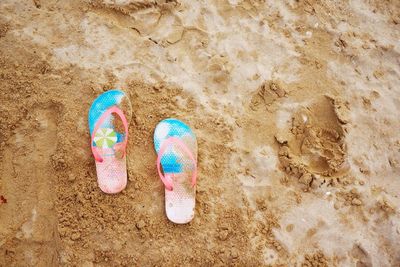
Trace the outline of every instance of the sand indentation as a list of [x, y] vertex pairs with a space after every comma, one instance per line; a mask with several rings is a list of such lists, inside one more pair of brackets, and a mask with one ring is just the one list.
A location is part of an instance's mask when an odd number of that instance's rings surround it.
[[281, 167], [289, 176], [298, 178], [299, 182], [307, 186], [318, 186], [326, 182], [331, 183], [340, 182], [348, 178], [346, 175], [348, 170], [347, 157], [347, 151], [345, 141], [345, 132], [344, 125], [338, 117], [335, 105], [334, 100], [328, 97], [323, 97], [318, 101], [308, 106], [299, 108], [292, 116], [290, 128], [278, 133], [276, 139], [280, 145], [279, 156]]

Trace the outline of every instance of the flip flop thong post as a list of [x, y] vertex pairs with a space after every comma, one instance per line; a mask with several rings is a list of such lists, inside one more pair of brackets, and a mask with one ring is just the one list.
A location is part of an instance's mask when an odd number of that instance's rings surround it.
[[175, 223], [182, 224], [190, 222], [194, 216], [196, 188], [197, 170], [197, 142], [196, 137], [192, 130], [184, 123], [176, 119], [169, 118], [162, 121], [157, 125], [154, 134], [154, 141], [155, 149], [158, 155], [157, 162], [157, 168], [160, 177], [165, 186], [165, 203], [166, 213], [169, 220]]
[[88, 117], [91, 140], [91, 147], [93, 155], [95, 159], [98, 184], [101, 190], [106, 193], [112, 194], [120, 192], [126, 187], [127, 181], [126, 154], [126, 148], [128, 140], [128, 121], [131, 117], [132, 111], [130, 102], [127, 96], [123, 91], [117, 90], [111, 90], [102, 94], [95, 99], [89, 111]]

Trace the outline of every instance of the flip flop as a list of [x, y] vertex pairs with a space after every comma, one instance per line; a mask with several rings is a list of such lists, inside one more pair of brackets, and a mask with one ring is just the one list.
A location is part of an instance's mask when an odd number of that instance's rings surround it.
[[127, 96], [123, 91], [117, 90], [111, 90], [102, 94], [96, 98], [90, 107], [88, 117], [91, 140], [91, 149], [95, 159], [98, 185], [103, 192], [111, 194], [117, 193], [121, 191], [126, 187], [127, 181], [126, 154], [126, 148], [128, 140], [128, 119], [130, 119], [132, 114], [132, 110], [130, 102]]
[[[197, 142], [196, 137], [192, 130], [184, 123], [176, 119], [169, 118], [162, 121], [157, 125], [154, 134], [154, 141], [155, 149], [158, 155], [157, 162], [157, 168], [160, 177], [165, 186], [165, 204], [166, 214], [169, 220], [175, 223], [182, 224], [190, 222], [194, 217], [197, 171]], [[162, 164], [163, 174], [161, 171]]]

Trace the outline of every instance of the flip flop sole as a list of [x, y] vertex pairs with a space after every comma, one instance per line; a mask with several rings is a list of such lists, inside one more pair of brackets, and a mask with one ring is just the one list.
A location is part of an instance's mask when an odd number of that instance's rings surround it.
[[[115, 147], [122, 142], [124, 135], [120, 132], [122, 127], [118, 124], [119, 120], [116, 119], [113, 114], [109, 114], [104, 120], [95, 134], [94, 145], [104, 161], [100, 162], [96, 160], [96, 168], [98, 185], [103, 192], [111, 194], [117, 193], [123, 190], [127, 184], [127, 179], [126, 156], [118, 158], [115, 152]], [[130, 120], [132, 113], [131, 105], [128, 97], [123, 91], [117, 90], [110, 90], [98, 96], [93, 102], [88, 115], [90, 133], [91, 137], [101, 116], [109, 109], [113, 107], [116, 107], [121, 110], [128, 121]]]
[[[96, 162], [97, 181], [99, 186], [102, 191], [109, 194], [113, 194], [121, 192], [126, 187], [127, 183], [127, 174], [126, 161], [126, 157], [119, 159], [114, 156], [103, 156], [103, 162]], [[108, 153], [104, 150], [103, 148], [103, 152]]]
[[[193, 162], [187, 154], [178, 146], [171, 146], [170, 149], [167, 149], [161, 158], [161, 164], [164, 174], [168, 173], [173, 178], [173, 190], [171, 191], [165, 188], [165, 204], [166, 214], [169, 220], [175, 223], [182, 224], [190, 222], [194, 216], [196, 189], [196, 187], [191, 185], [191, 179], [193, 171]], [[197, 142], [196, 137], [188, 125], [176, 119], [167, 119], [160, 122], [157, 126], [154, 133], [154, 141], [156, 152], [158, 153], [164, 141], [171, 137], [179, 138], [193, 154], [197, 161]]]

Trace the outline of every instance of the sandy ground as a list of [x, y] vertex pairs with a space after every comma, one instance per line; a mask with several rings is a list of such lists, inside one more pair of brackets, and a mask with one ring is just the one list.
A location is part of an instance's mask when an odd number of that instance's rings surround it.
[[[197, 1], [121, 0], [87, 1], [1, 0], [0, 8], [0, 266], [396, 266], [400, 264], [400, 2], [387, 0], [318, 1], [314, 0], [280, 1], [245, 0]], [[176, 117], [187, 122], [198, 135], [200, 169], [195, 219], [188, 225], [175, 225], [167, 221], [164, 211], [164, 190], [156, 171], [152, 135], [156, 122], [168, 117]], [[106, 195], [97, 188], [94, 161], [90, 154], [87, 115], [90, 104], [99, 93], [114, 88], [121, 88], [130, 96], [133, 106], [128, 153], [129, 184], [120, 195]]]

